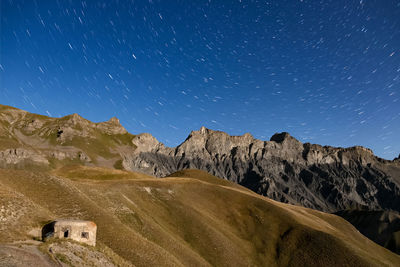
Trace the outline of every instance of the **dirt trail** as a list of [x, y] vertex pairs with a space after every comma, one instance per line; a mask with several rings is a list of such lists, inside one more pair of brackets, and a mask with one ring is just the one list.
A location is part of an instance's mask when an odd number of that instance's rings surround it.
[[6, 267], [11, 267], [11, 266], [15, 267], [38, 266], [44, 267], [63, 266], [53, 261], [46, 255], [41, 252], [36, 245], [27, 244], [21, 245], [14, 245], [9, 244], [5, 245], [0, 245], [0, 258], [1, 266]]

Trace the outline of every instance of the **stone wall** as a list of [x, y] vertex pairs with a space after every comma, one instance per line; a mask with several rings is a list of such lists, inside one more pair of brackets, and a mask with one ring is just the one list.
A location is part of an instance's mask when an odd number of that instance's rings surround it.
[[55, 238], [64, 239], [71, 239], [83, 243], [90, 245], [95, 246], [96, 242], [96, 237], [97, 227], [95, 223], [90, 221], [72, 220], [57, 220], [43, 227], [43, 231], [42, 232], [44, 237], [48, 237], [51, 236]]

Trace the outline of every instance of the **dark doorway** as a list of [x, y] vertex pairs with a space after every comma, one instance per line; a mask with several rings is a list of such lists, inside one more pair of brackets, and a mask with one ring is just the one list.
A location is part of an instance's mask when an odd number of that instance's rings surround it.
[[81, 235], [82, 239], [83, 238], [89, 239], [89, 232], [82, 232]]
[[67, 238], [69, 235], [69, 230], [65, 230], [64, 233], [64, 238]]
[[46, 238], [49, 238], [53, 236], [54, 234], [54, 226], [55, 222], [53, 222], [55, 221], [51, 222], [43, 226], [42, 231], [42, 238], [43, 242]]

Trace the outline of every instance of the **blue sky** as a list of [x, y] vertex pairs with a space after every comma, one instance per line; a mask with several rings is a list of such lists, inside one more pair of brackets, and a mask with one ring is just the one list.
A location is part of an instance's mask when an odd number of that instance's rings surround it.
[[190, 132], [203, 126], [237, 135], [249, 132], [259, 139], [267, 140], [276, 132], [286, 131], [301, 141], [336, 146], [362, 145], [371, 148], [379, 156], [390, 159], [400, 154], [400, 1], [343, 1], [154, 1], [49, 1], [17, 1], [5, 0], [1, 2], [0, 103], [14, 106], [36, 113], [58, 116], [77, 113], [93, 121], [104, 121], [115, 115], [131, 133], [149, 132], [168, 146], [175, 146], [184, 140]]

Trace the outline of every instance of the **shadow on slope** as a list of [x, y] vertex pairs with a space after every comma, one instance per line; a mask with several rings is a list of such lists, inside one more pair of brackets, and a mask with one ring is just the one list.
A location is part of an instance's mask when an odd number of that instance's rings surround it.
[[399, 213], [392, 211], [378, 211], [356, 210], [345, 210], [334, 213], [337, 215], [342, 217], [348, 221], [356, 227], [361, 233], [380, 245], [400, 255], [400, 217]]
[[[247, 266], [251, 265], [276, 266], [319, 266], [323, 265], [372, 266], [391, 266], [400, 264], [400, 257], [377, 245], [357, 232], [354, 227], [340, 217], [296, 206], [280, 203], [261, 196], [226, 181], [217, 185], [214, 178], [192, 170], [189, 174], [198, 178], [171, 177], [163, 179], [156, 179], [136, 174], [138, 179], [81, 179], [81, 171], [67, 170], [64, 178], [62, 171], [57, 174], [0, 169], [0, 182], [35, 204], [25, 208], [32, 213], [40, 209], [46, 210], [49, 218], [72, 218], [94, 220], [98, 226], [98, 243], [112, 249], [115, 253], [135, 265], [142, 266], [154, 265], [199, 266]], [[17, 218], [11, 226], [16, 233], [10, 238], [18, 239], [27, 238], [24, 224], [39, 223], [34, 217], [30, 220], [20, 221]], [[0, 241], [7, 230], [0, 232]], [[84, 173], [90, 173], [91, 169], [85, 169]]]

